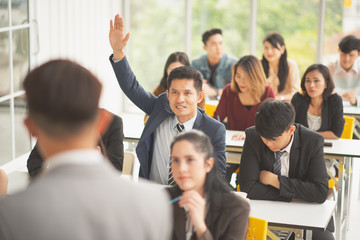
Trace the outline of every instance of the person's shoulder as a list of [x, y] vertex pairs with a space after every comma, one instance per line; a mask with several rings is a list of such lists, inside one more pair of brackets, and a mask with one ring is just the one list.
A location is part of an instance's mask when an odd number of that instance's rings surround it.
[[202, 120], [201, 121], [202, 129], [205, 130], [209, 131], [209, 130], [214, 133], [215, 133], [215, 130], [220, 128], [221, 129], [225, 132], [226, 130], [224, 124], [211, 117], [207, 115], [203, 109], [200, 109], [198, 106], [198, 114], [202, 114], [201, 115]]
[[334, 93], [332, 94], [328, 97], [329, 102], [330, 101], [331, 101], [340, 102], [338, 101], [342, 102], [342, 100], [341, 96], [336, 93]]
[[296, 128], [299, 133], [299, 134], [301, 138], [303, 143], [304, 142], [310, 144], [310, 145], [314, 143], [315, 142], [319, 142], [319, 141], [323, 142], [324, 140], [323, 136], [316, 132], [311, 130], [308, 128], [300, 124], [296, 123], [295, 124]]
[[291, 59], [288, 58], [287, 60], [289, 67], [292, 66], [296, 66], [297, 68], [297, 64], [295, 60]]
[[226, 92], [232, 91], [231, 88], [231, 83], [228, 83], [228, 85], [227, 83], [223, 89], [223, 93]]
[[269, 85], [266, 85], [265, 88], [265, 94], [264, 92], [265, 96], [274, 95], [275, 96], [273, 88]]
[[253, 137], [258, 135], [258, 132], [257, 134], [255, 126], [252, 126], [248, 128], [245, 130], [246, 138], [245, 138], [246, 140], [249, 136], [249, 139]]
[[291, 101], [292, 103], [296, 103], [298, 101], [304, 101], [306, 98], [304, 95], [299, 92], [296, 92], [293, 96]]
[[167, 89], [162, 85], [158, 85], [153, 91], [153, 93], [152, 91], [153, 95], [157, 96], [161, 94], [162, 93], [166, 92]]
[[207, 54], [204, 54], [200, 55], [194, 58], [191, 62], [191, 66], [194, 67], [198, 66], [202, 64], [207, 61]]
[[225, 57], [227, 61], [232, 62], [237, 62], [238, 60], [235, 56], [225, 53], [223, 53], [224, 59]]
[[343, 101], [340, 95], [336, 94], [338, 93], [334, 93], [328, 97], [327, 101], [328, 103], [331, 107], [331, 109], [333, 109], [337, 107], [342, 109], [343, 107]]

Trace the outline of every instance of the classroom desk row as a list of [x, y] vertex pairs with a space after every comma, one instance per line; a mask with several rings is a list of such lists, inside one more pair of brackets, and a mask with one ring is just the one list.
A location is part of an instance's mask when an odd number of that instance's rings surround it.
[[[326, 140], [326, 142], [332, 142], [332, 147], [324, 147], [324, 153], [326, 158], [336, 158], [339, 162], [338, 187], [336, 207], [336, 240], [346, 239], [346, 232], [348, 228], [350, 197], [351, 175], [350, 169], [352, 164], [353, 158], [360, 158], [360, 140], [339, 139], [337, 140]], [[235, 153], [240, 155], [237, 157], [228, 158], [228, 162], [238, 164], [240, 163], [240, 156], [244, 144], [244, 140], [232, 140], [232, 136], [240, 131], [234, 131], [226, 130], [226, 149], [227, 153]], [[138, 140], [140, 138], [142, 131], [142, 127], [134, 127], [133, 120], [128, 120], [129, 124], [127, 124], [125, 116], [124, 127], [124, 141], [128, 142], [128, 149], [126, 150], [134, 151]], [[304, 214], [304, 216], [314, 216], [314, 214]], [[309, 229], [309, 226], [303, 226], [304, 229]]]
[[[353, 159], [360, 159], [360, 140], [346, 139], [338, 139], [336, 140], [327, 140], [324, 142], [329, 142], [333, 145], [329, 147], [324, 147], [324, 152], [325, 158], [331, 158], [339, 160], [338, 183], [337, 201], [336, 222], [336, 240], [346, 239], [346, 232], [348, 228], [349, 223], [350, 191], [352, 182], [351, 178], [352, 174], [351, 172], [352, 164]], [[227, 151], [241, 153], [243, 147], [244, 141], [236, 141], [231, 139], [233, 134], [238, 131], [227, 131], [226, 138], [226, 147]], [[240, 158], [231, 158], [230, 163], [240, 163]]]

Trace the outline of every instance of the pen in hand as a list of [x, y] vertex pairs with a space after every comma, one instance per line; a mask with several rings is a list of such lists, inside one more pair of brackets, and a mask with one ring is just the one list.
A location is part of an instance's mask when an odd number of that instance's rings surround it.
[[172, 204], [177, 202], [177, 200], [178, 202], [181, 197], [181, 195], [169, 201], [169, 204]]

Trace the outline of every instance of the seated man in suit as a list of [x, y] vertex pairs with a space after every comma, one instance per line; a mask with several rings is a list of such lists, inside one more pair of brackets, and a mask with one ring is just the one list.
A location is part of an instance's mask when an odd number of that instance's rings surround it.
[[170, 144], [177, 133], [178, 129], [187, 131], [194, 128], [202, 131], [209, 136], [214, 147], [218, 170], [225, 177], [226, 168], [225, 147], [225, 128], [223, 124], [211, 118], [201, 109], [197, 107], [197, 103], [201, 102], [204, 96], [202, 90], [202, 76], [198, 71], [188, 66], [179, 67], [171, 71], [168, 77], [168, 89], [166, 93], [161, 94], [157, 97], [143, 89], [136, 79], [128, 63], [123, 50], [126, 45], [130, 35], [124, 35], [124, 24], [122, 19], [116, 14], [114, 25], [111, 19], [109, 37], [111, 46], [114, 54], [110, 56], [110, 60], [120, 86], [123, 91], [133, 103], [150, 116], [145, 126], [141, 137], [139, 140], [136, 151], [140, 164], [140, 176], [151, 180], [161, 184], [169, 184], [171, 177], [169, 173], [170, 161]]
[[152, 184], [140, 185], [121, 178], [118, 172], [114, 169], [97, 149], [98, 136], [105, 131], [111, 118], [108, 112], [98, 108], [102, 86], [98, 79], [86, 69], [77, 64], [67, 60], [55, 60], [44, 64], [30, 72], [24, 80], [24, 87], [26, 95], [28, 108], [28, 115], [24, 121], [27, 128], [32, 135], [37, 137], [38, 148], [49, 166], [41, 176], [37, 177], [27, 189], [10, 196], [5, 197], [0, 200], [0, 239], [4, 240], [13, 239], [61, 240], [66, 239], [90, 240], [101, 239], [105, 240], [120, 239], [169, 239], [171, 231], [171, 213], [168, 196], [162, 190]]
[[[105, 157], [110, 160], [112, 164], [117, 170], [122, 171], [124, 155], [123, 144], [123, 126], [122, 119], [118, 116], [109, 112], [104, 109], [112, 118], [112, 119], [106, 131], [101, 137], [98, 143], [98, 146]], [[43, 165], [43, 158], [40, 152], [39, 152], [37, 144], [36, 144], [29, 156], [27, 163], [28, 173], [33, 180], [46, 166]]]
[[[241, 191], [246, 192], [250, 199], [271, 200], [290, 201], [293, 199], [300, 199], [311, 202], [323, 203], [326, 199], [328, 194], [328, 177], [325, 164], [323, 151], [324, 141], [323, 137], [317, 133], [308, 129], [302, 125], [294, 123], [295, 117], [295, 112], [293, 106], [288, 102], [271, 99], [264, 102], [259, 108], [255, 117], [255, 126], [249, 128], [245, 131], [246, 137], [241, 158], [240, 168], [237, 178], [237, 182], [240, 186]], [[332, 235], [329, 231], [325, 232], [313, 231], [313, 239], [324, 239], [320, 235], [325, 234], [326, 239], [331, 239]], [[331, 222], [332, 227], [333, 232], [333, 222]]]

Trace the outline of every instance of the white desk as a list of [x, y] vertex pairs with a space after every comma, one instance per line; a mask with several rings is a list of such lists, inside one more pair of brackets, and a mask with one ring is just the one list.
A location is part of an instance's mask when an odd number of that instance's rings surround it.
[[[331, 147], [324, 147], [324, 151], [325, 157], [330, 158], [335, 158], [339, 160], [338, 189], [336, 219], [336, 240], [346, 239], [346, 232], [348, 228], [349, 216], [350, 200], [351, 178], [351, 174], [350, 170], [352, 163], [353, 158], [360, 159], [360, 140], [346, 139], [338, 139], [336, 140], [325, 140], [325, 142], [332, 142], [333, 146]], [[241, 153], [243, 148], [244, 141], [239, 141], [231, 140], [231, 135], [237, 131], [227, 131], [226, 145], [227, 151]], [[240, 163], [240, 158], [233, 158], [230, 163]]]
[[299, 201], [286, 202], [261, 200], [250, 200], [250, 216], [251, 216], [267, 220], [269, 226], [288, 228], [294, 230], [296, 235], [296, 239], [302, 239], [303, 235], [303, 230], [319, 230], [323, 231], [326, 229], [336, 205], [336, 201], [326, 201], [322, 204]]
[[348, 228], [349, 218], [350, 199], [351, 179], [351, 169], [353, 158], [360, 158], [360, 140], [344, 139], [338, 139], [336, 140], [326, 140], [326, 142], [332, 142], [334, 146], [330, 147], [325, 147], [324, 150], [325, 157], [331, 158], [335, 158], [339, 160], [338, 185], [338, 197], [337, 201], [336, 222], [336, 240], [346, 239], [346, 232]]
[[[346, 239], [346, 233], [348, 221], [348, 214], [350, 198], [350, 193], [349, 191], [351, 183], [350, 167], [351, 167], [352, 158], [360, 158], [360, 140], [339, 139], [337, 140], [326, 140], [326, 142], [333, 142], [333, 147], [324, 147], [324, 153], [326, 157], [335, 158], [339, 160], [339, 171], [338, 192], [338, 196], [336, 216], [336, 240]], [[143, 127], [138, 127], [143, 125], [136, 124], [133, 119], [126, 121], [124, 117], [124, 140], [132, 142], [135, 147], [136, 143], [139, 138], [140, 138]], [[233, 134], [240, 131], [232, 131], [226, 130], [226, 151], [232, 153], [241, 153], [244, 144], [244, 140], [231, 140]], [[240, 163], [240, 156], [238, 157], [234, 157], [228, 162], [238, 164]], [[346, 108], [355, 110], [360, 110], [360, 108], [346, 107]]]
[[360, 107], [352, 106], [345, 106], [344, 105], [343, 110], [344, 115], [350, 115], [355, 117], [359, 117], [360, 115]]

